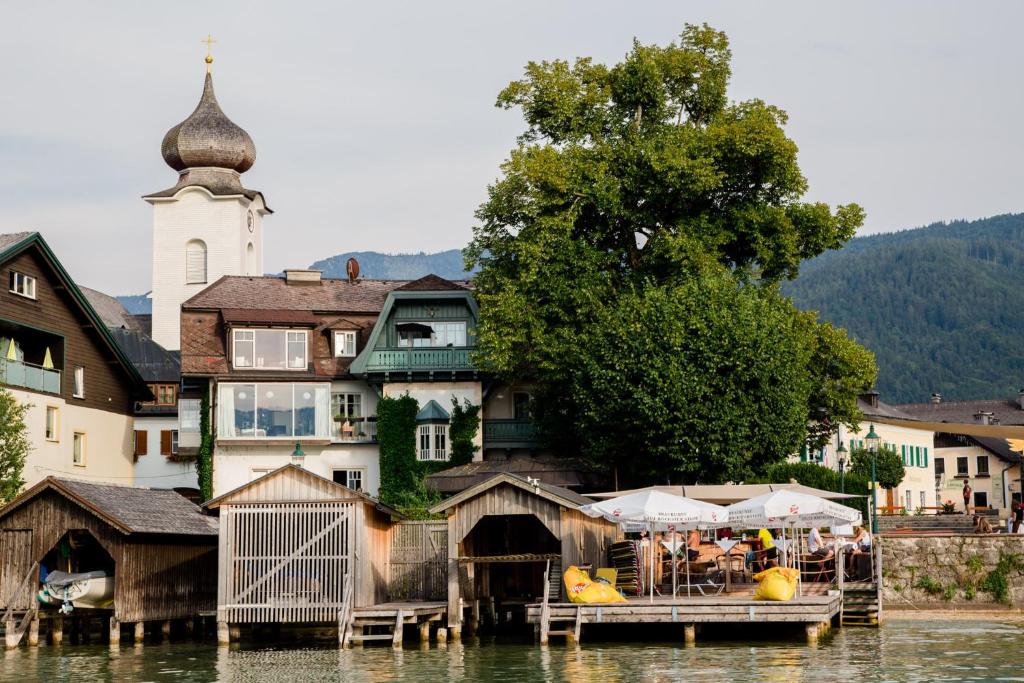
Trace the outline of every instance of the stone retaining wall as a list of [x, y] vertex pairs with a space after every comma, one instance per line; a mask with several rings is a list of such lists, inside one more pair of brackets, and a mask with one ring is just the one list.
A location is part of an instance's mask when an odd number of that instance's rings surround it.
[[886, 536], [882, 537], [883, 599], [884, 605], [896, 608], [982, 605], [998, 603], [996, 592], [1004, 578], [1010, 605], [1019, 608], [1024, 606], [1024, 535], [994, 534], [989, 535], [959, 534], [931, 534]]

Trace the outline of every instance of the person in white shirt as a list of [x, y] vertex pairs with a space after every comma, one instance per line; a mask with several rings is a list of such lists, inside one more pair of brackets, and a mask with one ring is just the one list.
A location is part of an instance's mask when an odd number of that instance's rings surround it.
[[818, 528], [812, 528], [808, 536], [808, 547], [811, 554], [820, 558], [827, 559], [833, 556], [834, 552], [832, 548], [824, 543]]

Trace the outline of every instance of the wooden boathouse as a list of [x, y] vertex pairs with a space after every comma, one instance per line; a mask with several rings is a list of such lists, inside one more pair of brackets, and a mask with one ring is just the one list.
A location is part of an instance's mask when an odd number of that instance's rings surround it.
[[208, 517], [194, 504], [173, 491], [91, 483], [49, 476], [0, 509], [0, 603], [7, 647], [16, 647], [27, 633], [30, 644], [37, 644], [41, 618], [49, 624], [52, 641], [62, 640], [64, 618], [55, 607], [41, 607], [36, 597], [40, 584], [40, 569], [79, 572], [102, 570], [114, 575], [114, 597], [109, 610], [74, 609], [71, 619], [109, 616], [109, 641], [119, 643], [121, 624], [134, 623], [136, 641], [142, 641], [145, 622], [159, 622], [166, 631], [171, 620], [188, 619], [215, 607], [217, 532], [216, 520]]
[[[561, 569], [573, 565], [605, 566], [609, 545], [622, 537], [621, 527], [603, 519], [589, 517], [578, 509], [592, 501], [570, 490], [511, 473], [502, 473], [463, 491], [432, 508], [431, 513], [446, 513], [448, 526], [448, 625], [454, 639], [461, 634], [464, 607], [470, 610], [469, 631], [476, 630], [482, 605], [494, 604], [526, 606], [549, 592], [557, 596], [562, 595]], [[545, 572], [549, 562], [552, 568], [550, 578]]]
[[[418, 624], [422, 636], [431, 623], [439, 623], [444, 611], [444, 602], [388, 603], [388, 588], [393, 524], [402, 517], [397, 511], [364, 494], [317, 475], [291, 463], [206, 503], [205, 507], [219, 517], [219, 560], [217, 572], [217, 642], [225, 643], [240, 636], [241, 625], [270, 624], [336, 624], [341, 645], [386, 639], [400, 647], [404, 625]], [[392, 630], [386, 634], [363, 633], [366, 626], [386, 626]]]

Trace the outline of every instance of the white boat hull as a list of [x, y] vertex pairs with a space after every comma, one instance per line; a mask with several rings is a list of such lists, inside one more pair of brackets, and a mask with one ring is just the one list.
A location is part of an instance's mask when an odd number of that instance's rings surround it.
[[50, 604], [62, 605], [69, 602], [74, 608], [108, 608], [112, 606], [114, 594], [114, 577], [107, 576], [85, 579], [71, 583], [65, 586], [58, 586], [44, 585], [39, 594], [40, 601]]

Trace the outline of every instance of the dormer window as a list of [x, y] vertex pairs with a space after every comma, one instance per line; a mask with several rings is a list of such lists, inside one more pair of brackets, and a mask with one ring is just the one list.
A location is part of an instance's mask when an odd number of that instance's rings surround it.
[[10, 276], [10, 291], [15, 294], [31, 299], [36, 299], [36, 278], [16, 271], [11, 271]]
[[356, 357], [356, 347], [357, 331], [334, 331], [334, 353], [335, 357]]
[[249, 329], [234, 329], [233, 334], [233, 367], [237, 369], [272, 370], [307, 370], [307, 330]]

